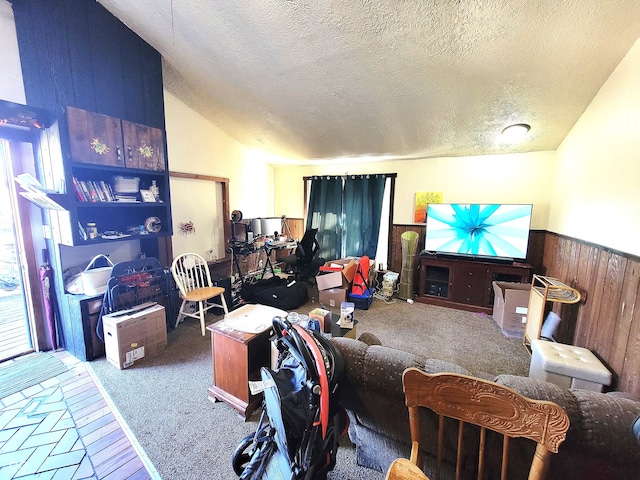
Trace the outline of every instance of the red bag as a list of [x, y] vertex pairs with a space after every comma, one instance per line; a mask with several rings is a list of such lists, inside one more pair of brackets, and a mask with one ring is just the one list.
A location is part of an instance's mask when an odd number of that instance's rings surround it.
[[352, 288], [351, 293], [355, 295], [363, 295], [367, 292], [368, 288], [368, 279], [369, 275], [370, 261], [368, 256], [364, 256], [360, 258], [360, 259], [356, 267], [356, 271], [354, 276]]

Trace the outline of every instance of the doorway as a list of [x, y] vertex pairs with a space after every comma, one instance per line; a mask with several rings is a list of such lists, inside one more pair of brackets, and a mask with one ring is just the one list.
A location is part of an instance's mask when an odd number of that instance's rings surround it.
[[25, 265], [24, 244], [22, 240], [22, 231], [14, 179], [14, 171], [11, 153], [12, 149], [9, 141], [4, 139], [0, 138], [0, 312], [0, 361], [18, 356], [33, 351], [34, 347], [28, 304], [27, 292], [29, 292], [27, 276], [22, 273], [26, 271]]

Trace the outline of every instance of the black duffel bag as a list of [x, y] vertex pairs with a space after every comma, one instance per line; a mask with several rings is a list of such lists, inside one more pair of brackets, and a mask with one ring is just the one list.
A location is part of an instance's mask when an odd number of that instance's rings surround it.
[[308, 300], [308, 291], [306, 285], [302, 282], [281, 278], [277, 276], [258, 281], [252, 284], [245, 282], [240, 291], [240, 295], [243, 300], [248, 303], [255, 303], [270, 306], [288, 311], [293, 310], [305, 304]]

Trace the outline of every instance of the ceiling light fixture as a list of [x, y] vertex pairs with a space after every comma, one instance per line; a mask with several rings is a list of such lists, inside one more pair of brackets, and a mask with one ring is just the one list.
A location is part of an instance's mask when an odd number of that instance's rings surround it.
[[518, 124], [514, 124], [507, 127], [502, 130], [502, 136], [509, 141], [516, 141], [522, 139], [529, 131], [531, 127], [528, 124], [520, 123]]

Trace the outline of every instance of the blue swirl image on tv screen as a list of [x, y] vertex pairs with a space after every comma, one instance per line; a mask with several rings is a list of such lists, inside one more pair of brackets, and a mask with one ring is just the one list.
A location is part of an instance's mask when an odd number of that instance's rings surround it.
[[425, 249], [434, 252], [461, 254], [466, 255], [522, 259], [526, 258], [532, 209], [532, 205], [482, 204], [430, 204], [428, 208]]

